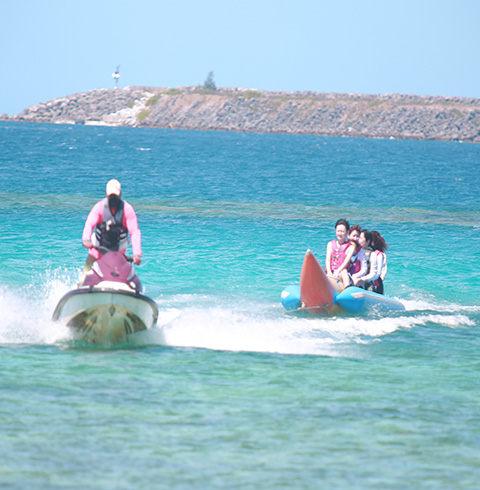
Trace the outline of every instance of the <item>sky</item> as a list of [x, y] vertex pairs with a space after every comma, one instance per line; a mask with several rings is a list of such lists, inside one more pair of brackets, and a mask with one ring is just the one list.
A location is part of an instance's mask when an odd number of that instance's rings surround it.
[[0, 114], [16, 115], [27, 107], [59, 97], [100, 88], [114, 88], [112, 73], [120, 66], [119, 88], [133, 85], [175, 87], [203, 84], [209, 72], [213, 70], [216, 87], [239, 87], [264, 90], [334, 92], [377, 94], [395, 93], [471, 97], [480, 98], [480, 0], [245, 0], [241, 1], [221, 0], [0, 0]]

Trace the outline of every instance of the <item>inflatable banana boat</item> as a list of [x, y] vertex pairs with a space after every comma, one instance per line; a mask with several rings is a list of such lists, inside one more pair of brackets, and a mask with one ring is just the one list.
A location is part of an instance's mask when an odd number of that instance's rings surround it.
[[302, 267], [300, 279], [300, 285], [289, 285], [281, 292], [281, 301], [285, 309], [290, 312], [306, 311], [312, 314], [335, 315], [345, 312], [352, 314], [360, 314], [370, 311], [386, 311], [405, 310], [404, 305], [396, 299], [353, 286], [344, 289], [333, 277], [328, 276], [318, 262], [311, 250], [307, 250]]

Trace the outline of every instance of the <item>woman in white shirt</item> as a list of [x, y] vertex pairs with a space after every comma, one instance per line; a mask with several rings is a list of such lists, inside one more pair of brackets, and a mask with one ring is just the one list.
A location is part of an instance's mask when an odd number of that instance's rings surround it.
[[384, 294], [384, 286], [383, 282], [387, 273], [387, 257], [385, 251], [388, 247], [384, 239], [378, 231], [371, 231], [372, 238], [371, 243], [371, 247], [373, 250], [371, 254], [375, 254], [377, 261], [377, 270], [378, 276], [376, 280], [374, 281], [375, 291], [380, 294]]

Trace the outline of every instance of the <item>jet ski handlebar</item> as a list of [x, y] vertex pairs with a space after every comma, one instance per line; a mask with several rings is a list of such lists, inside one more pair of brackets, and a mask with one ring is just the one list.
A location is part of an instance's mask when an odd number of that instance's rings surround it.
[[[103, 255], [104, 255], [109, 252], [112, 252], [108, 248], [100, 246], [98, 247], [93, 247], [95, 248]], [[128, 262], [133, 263], [133, 257], [132, 257], [125, 255], [125, 258]]]

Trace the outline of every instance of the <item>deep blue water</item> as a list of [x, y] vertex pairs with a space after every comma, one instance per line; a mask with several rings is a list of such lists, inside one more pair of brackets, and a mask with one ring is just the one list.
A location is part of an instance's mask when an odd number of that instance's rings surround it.
[[[479, 390], [480, 264], [480, 146], [470, 144], [146, 129], [0, 123], [0, 232], [3, 254], [0, 288], [1, 445], [0, 484], [6, 488], [270, 488], [473, 489], [480, 479], [480, 397]], [[92, 205], [104, 195], [106, 182], [115, 176], [123, 183], [123, 197], [135, 207], [142, 232], [143, 262], [137, 273], [161, 310], [158, 326], [121, 348], [94, 348], [72, 342], [69, 332], [49, 319], [57, 302], [76, 282], [87, 252], [81, 246], [82, 227]], [[386, 292], [405, 303], [406, 312], [358, 317], [298, 318], [284, 313], [279, 294], [286, 285], [298, 282], [303, 256], [309, 247], [323, 263], [327, 241], [334, 237], [334, 223], [340, 216], [381, 232], [389, 244]]]

